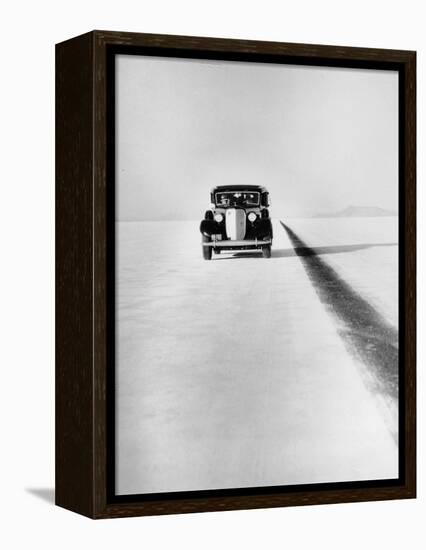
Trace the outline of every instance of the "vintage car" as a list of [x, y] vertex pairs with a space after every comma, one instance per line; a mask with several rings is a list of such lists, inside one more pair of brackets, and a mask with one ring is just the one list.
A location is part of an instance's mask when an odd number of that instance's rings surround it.
[[200, 231], [202, 235], [202, 253], [204, 259], [210, 260], [214, 251], [217, 255], [222, 251], [249, 250], [261, 250], [264, 258], [270, 258], [273, 234], [271, 220], [269, 216], [269, 193], [264, 187], [255, 185], [224, 185], [215, 187], [211, 191], [211, 208], [205, 212], [205, 216], [200, 225]]

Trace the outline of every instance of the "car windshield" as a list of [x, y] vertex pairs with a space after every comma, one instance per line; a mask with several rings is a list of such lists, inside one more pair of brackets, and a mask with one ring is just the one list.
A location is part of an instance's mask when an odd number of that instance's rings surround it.
[[234, 206], [259, 206], [259, 192], [217, 192], [216, 195], [216, 205], [225, 207]]

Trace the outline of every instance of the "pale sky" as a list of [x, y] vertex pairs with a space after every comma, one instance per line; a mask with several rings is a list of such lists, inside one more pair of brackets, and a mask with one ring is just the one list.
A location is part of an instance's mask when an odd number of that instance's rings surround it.
[[165, 58], [119, 54], [117, 58], [116, 109], [116, 174], [117, 220], [201, 219], [209, 203], [210, 187], [231, 183], [264, 185], [270, 192], [272, 217], [309, 216], [318, 213], [338, 211], [350, 205], [371, 206], [397, 210], [398, 192], [398, 74], [392, 71], [310, 67], [272, 64]]

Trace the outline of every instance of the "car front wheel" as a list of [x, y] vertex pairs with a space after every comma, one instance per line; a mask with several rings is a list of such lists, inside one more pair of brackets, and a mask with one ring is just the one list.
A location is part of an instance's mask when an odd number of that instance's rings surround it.
[[207, 260], [211, 260], [212, 256], [212, 247], [210, 246], [204, 246], [204, 243], [210, 243], [211, 241], [210, 237], [203, 235], [202, 236], [202, 254], [204, 259]]
[[262, 253], [264, 258], [271, 258], [271, 245], [267, 245], [262, 248]]

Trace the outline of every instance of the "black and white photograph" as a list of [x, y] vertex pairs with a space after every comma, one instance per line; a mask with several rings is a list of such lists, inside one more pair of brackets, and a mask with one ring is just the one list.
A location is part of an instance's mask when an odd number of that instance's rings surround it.
[[115, 60], [115, 491], [117, 496], [389, 480], [399, 478], [399, 185], [398, 144], [399, 73], [391, 70], [118, 54]]
[[426, 476], [422, 475], [426, 388], [420, 367], [426, 357], [426, 322], [424, 190], [426, 121], [425, 95], [426, 39], [423, 4], [415, 0], [383, 3], [378, 0], [301, 0], [294, 2], [227, 0], [22, 1], [2, 3], [2, 84], [0, 88], [2, 152], [1, 311], [2, 315], [1, 472], [0, 550], [120, 550], [132, 545], [146, 550], [425, 550]]

